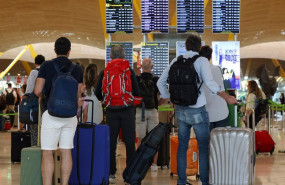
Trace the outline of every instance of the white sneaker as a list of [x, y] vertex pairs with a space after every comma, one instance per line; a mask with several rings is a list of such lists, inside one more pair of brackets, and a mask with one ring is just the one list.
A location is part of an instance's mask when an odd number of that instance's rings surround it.
[[116, 176], [114, 175], [110, 175], [109, 178], [109, 184], [115, 184], [116, 182]]
[[151, 169], [152, 172], [157, 172], [158, 170], [158, 168], [156, 164], [152, 164]]

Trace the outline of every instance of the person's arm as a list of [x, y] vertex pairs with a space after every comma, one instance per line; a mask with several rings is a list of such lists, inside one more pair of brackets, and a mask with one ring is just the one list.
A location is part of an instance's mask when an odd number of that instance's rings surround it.
[[160, 77], [157, 82], [157, 86], [160, 93], [160, 98], [162, 99], [166, 99], [164, 100], [160, 100], [162, 101], [169, 102], [170, 100], [170, 93], [168, 91], [167, 86], [167, 82], [170, 68], [173, 63], [176, 62], [177, 58], [173, 59], [171, 63], [167, 66]]
[[132, 94], [136, 96], [140, 96], [139, 88], [138, 85], [136, 76], [133, 70], [131, 69], [130, 68], [131, 74], [132, 88]]
[[29, 76], [27, 81], [27, 85], [25, 93], [32, 93], [34, 89], [36, 81], [37, 75], [38, 75], [38, 71], [34, 70], [32, 70]]
[[102, 89], [102, 82], [104, 75], [104, 70], [102, 70], [99, 74], [99, 75], [95, 91], [95, 94], [98, 100], [101, 101], [103, 100]]
[[206, 86], [212, 91], [212, 93], [216, 94], [223, 98], [229, 104], [236, 104], [238, 103], [235, 97], [229, 95], [223, 91], [222, 92], [222, 87], [217, 84], [213, 79], [212, 73], [211, 70], [210, 65], [206, 58], [202, 57], [201, 58], [198, 64], [198, 68], [200, 71], [201, 77]]
[[18, 99], [17, 92], [16, 91], [12, 89], [12, 93], [14, 97], [14, 105], [15, 105]]
[[82, 121], [83, 123], [87, 122], [88, 116], [88, 106], [87, 104], [83, 112], [83, 117]]
[[46, 80], [43, 78], [37, 78], [34, 90], [35, 95], [39, 97], [40, 98], [44, 98], [43, 90], [45, 83]]

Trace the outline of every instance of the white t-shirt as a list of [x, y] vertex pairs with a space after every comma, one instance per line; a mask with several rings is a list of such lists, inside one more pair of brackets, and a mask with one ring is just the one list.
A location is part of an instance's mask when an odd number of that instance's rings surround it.
[[[209, 115], [209, 121], [211, 122], [215, 122], [220, 121], [227, 118], [229, 113], [228, 107], [226, 101], [218, 95], [213, 93], [209, 89], [204, 83], [202, 87], [203, 88], [204, 88], [206, 99], [207, 104], [205, 105]], [[214, 81], [221, 87], [221, 91], [224, 91], [224, 86], [222, 74], [220, 69], [219, 66], [215, 66], [211, 64], [210, 67], [213, 78]]]
[[[94, 88], [92, 88], [91, 91], [91, 96], [86, 95], [86, 99], [90, 99], [93, 100], [94, 104], [93, 121], [94, 123], [99, 124], [103, 121], [103, 110], [101, 102], [99, 101], [94, 93]], [[90, 102], [88, 106], [88, 115], [87, 122], [91, 122], [92, 116], [92, 103]]]
[[[253, 93], [249, 93], [247, 97], [246, 110], [251, 109], [255, 109], [255, 108], [257, 104], [256, 99], [256, 95]], [[266, 99], [266, 96], [263, 91], [261, 91], [262, 93], [262, 99]]]

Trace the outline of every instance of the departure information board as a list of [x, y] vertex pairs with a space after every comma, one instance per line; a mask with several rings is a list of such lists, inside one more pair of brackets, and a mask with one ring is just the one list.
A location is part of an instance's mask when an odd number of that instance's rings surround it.
[[204, 0], [177, 0], [177, 33], [185, 33], [190, 32], [203, 33], [204, 31]]
[[106, 56], [105, 67], [107, 63], [107, 62], [111, 60], [110, 56], [111, 48], [115, 45], [120, 45], [124, 48], [125, 52], [125, 59], [127, 59], [129, 61], [130, 65], [130, 67], [133, 67], [133, 43], [131, 42], [106, 42]]
[[169, 43], [167, 42], [142, 42], [141, 45], [141, 60], [143, 60], [145, 58], [151, 58], [153, 62], [154, 66], [152, 72], [154, 75], [160, 77], [165, 68], [168, 66], [169, 62]]
[[129, 33], [133, 33], [133, 9], [132, 0], [106, 0], [106, 32], [109, 33], [115, 33], [122, 32]]
[[212, 14], [213, 20], [213, 33], [239, 33], [240, 27], [240, 0], [213, 0], [213, 16]]
[[142, 33], [148, 33], [152, 32], [163, 33], [168, 33], [168, 0], [141, 0], [141, 21]]

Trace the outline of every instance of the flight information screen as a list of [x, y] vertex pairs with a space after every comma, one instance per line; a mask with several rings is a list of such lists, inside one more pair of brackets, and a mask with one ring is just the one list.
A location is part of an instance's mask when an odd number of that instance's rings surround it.
[[240, 0], [213, 0], [213, 16], [212, 14], [213, 20], [213, 33], [239, 33], [240, 27]]
[[122, 32], [129, 33], [133, 33], [133, 9], [132, 0], [106, 0], [106, 32], [109, 33], [115, 33]]
[[169, 62], [169, 43], [167, 42], [142, 42], [141, 45], [141, 60], [143, 60], [145, 58], [151, 58], [153, 62], [154, 66], [152, 72], [154, 75], [160, 77], [165, 68], [168, 66]]
[[168, 0], [141, 0], [141, 21], [142, 33], [148, 33], [152, 32], [163, 33], [168, 33]]
[[185, 33], [190, 32], [203, 33], [204, 31], [204, 0], [177, 0], [177, 33]]
[[111, 60], [110, 56], [111, 48], [115, 45], [120, 45], [124, 48], [125, 52], [125, 59], [127, 59], [129, 61], [130, 65], [130, 67], [133, 67], [133, 43], [131, 42], [106, 42], [106, 55], [105, 65], [106, 67], [107, 62]]

